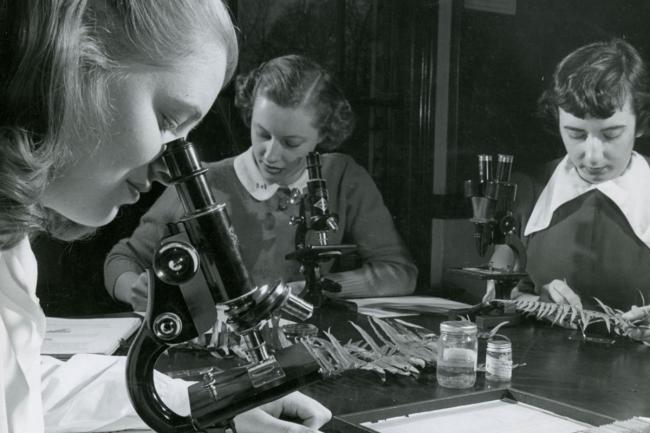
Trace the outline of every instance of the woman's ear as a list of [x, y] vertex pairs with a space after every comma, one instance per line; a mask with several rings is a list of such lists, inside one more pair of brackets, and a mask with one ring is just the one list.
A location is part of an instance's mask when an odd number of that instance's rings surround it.
[[646, 136], [648, 131], [650, 128], [650, 113], [648, 113], [648, 114], [637, 117], [636, 129], [635, 138], [640, 138], [638, 137]]

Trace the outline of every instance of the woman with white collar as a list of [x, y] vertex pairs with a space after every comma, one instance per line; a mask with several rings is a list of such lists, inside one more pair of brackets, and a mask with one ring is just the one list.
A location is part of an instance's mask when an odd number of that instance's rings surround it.
[[[306, 155], [313, 150], [330, 151], [338, 147], [353, 131], [354, 117], [350, 104], [336, 85], [331, 75], [317, 64], [301, 56], [289, 55], [273, 59], [237, 79], [236, 103], [251, 134], [251, 147], [239, 156], [209, 164], [208, 180], [217, 201], [226, 203], [240, 241], [244, 261], [255, 282], [261, 284], [281, 279], [300, 288], [303, 284], [299, 262], [285, 259], [285, 255], [295, 249], [294, 240], [295, 227], [289, 224], [290, 217], [298, 214], [298, 206], [290, 203], [290, 191], [295, 188], [303, 190], [307, 183]], [[327, 181], [330, 209], [339, 216], [340, 230], [329, 237], [332, 243], [357, 243], [361, 265], [355, 269], [330, 273], [332, 263], [324, 263], [320, 270], [330, 279], [342, 285], [342, 297], [381, 296], [411, 294], [415, 287], [417, 270], [398, 234], [380, 193], [369, 174], [348, 156], [337, 153], [325, 153], [321, 158], [323, 176]], [[120, 241], [109, 253], [105, 262], [105, 286], [114, 298], [141, 310], [146, 305], [147, 285], [144, 269], [150, 267], [154, 249], [166, 232], [166, 223], [178, 220], [184, 213], [174, 188], [168, 188], [141, 220], [131, 237]]]
[[[43, 230], [61, 239], [72, 240], [111, 221], [123, 205], [134, 203], [153, 181], [166, 181], [169, 177], [159, 158], [165, 143], [186, 136], [213, 104], [219, 92], [235, 70], [238, 55], [237, 38], [227, 7], [219, 0], [126, 0], [0, 1], [0, 186], [0, 433], [93, 432], [148, 428], [130, 404], [125, 377], [125, 357], [83, 354], [74, 356], [65, 362], [39, 354], [45, 335], [46, 319], [36, 293], [37, 265], [29, 240]], [[331, 413], [316, 401], [297, 392], [235, 417], [238, 432], [259, 432], [313, 431], [329, 420]], [[156, 374], [156, 388], [162, 400], [176, 413], [186, 416], [190, 410], [186, 381]], [[172, 116], [183, 121], [173, 125], [166, 121]]]
[[[612, 307], [626, 310], [641, 302], [640, 293], [650, 300], [650, 167], [646, 158], [633, 150], [635, 138], [648, 131], [650, 95], [646, 86], [647, 73], [643, 62], [634, 48], [621, 39], [585, 45], [565, 57], [556, 67], [553, 83], [539, 100], [540, 110], [554, 121], [567, 152], [565, 157], [546, 166], [539, 174], [518, 179], [518, 194], [516, 207], [527, 249], [527, 270], [530, 279], [522, 281], [512, 293], [513, 297], [540, 295], [541, 300], [575, 305], [594, 304], [594, 296]], [[493, 260], [495, 265], [502, 265], [512, 259], [503, 246], [496, 251]]]

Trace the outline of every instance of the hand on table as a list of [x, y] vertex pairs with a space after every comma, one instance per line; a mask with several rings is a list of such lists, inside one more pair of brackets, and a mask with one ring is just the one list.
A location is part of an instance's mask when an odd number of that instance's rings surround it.
[[[556, 279], [547, 284], [543, 285], [541, 291], [539, 298], [539, 302], [545, 302], [570, 305], [570, 306], [582, 309], [583, 307], [579, 297], [568, 285], [565, 280], [558, 280]], [[569, 329], [577, 329], [577, 327], [574, 323], [570, 323], [568, 317], [563, 320], [557, 322], [558, 325]]]
[[630, 310], [622, 314], [621, 318], [628, 320], [637, 326], [629, 328], [625, 333], [625, 335], [632, 339], [643, 342], [645, 344], [650, 345], [650, 305], [642, 307], [632, 306]]
[[487, 279], [486, 288], [486, 292], [482, 299], [482, 303], [485, 304], [489, 304], [490, 302], [496, 298], [496, 281], [492, 279], [488, 280]]
[[[235, 425], [238, 433], [255, 432], [276, 433], [306, 433], [316, 431], [331, 419], [332, 413], [317, 401], [299, 392], [294, 392], [284, 397], [241, 414], [235, 417]], [[286, 421], [287, 418], [296, 421]]]
[[539, 299], [540, 302], [551, 302], [559, 304], [568, 304], [575, 307], [582, 308], [582, 304], [579, 297], [568, 285], [565, 281], [556, 279], [547, 284], [543, 285], [542, 288]]
[[302, 296], [305, 289], [305, 280], [297, 280], [299, 281], [294, 281], [286, 283], [287, 285], [291, 287], [291, 291], [293, 295], [298, 296]]

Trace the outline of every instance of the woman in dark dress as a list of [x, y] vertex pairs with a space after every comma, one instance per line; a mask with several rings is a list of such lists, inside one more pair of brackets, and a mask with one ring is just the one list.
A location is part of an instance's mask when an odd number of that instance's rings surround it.
[[[625, 41], [617, 39], [610, 42], [598, 42], [581, 47], [564, 58], [556, 68], [551, 86], [544, 92], [539, 102], [541, 111], [551, 119], [558, 129], [567, 154], [564, 158], [554, 161], [535, 174], [516, 179], [519, 186], [516, 207], [527, 250], [527, 279], [521, 281], [512, 293], [513, 299], [539, 296], [542, 301], [592, 306], [596, 297], [611, 307], [626, 310], [650, 298], [650, 165], [646, 158], [634, 151], [635, 139], [648, 131], [650, 95], [647, 86], [647, 70], [637, 51]], [[494, 265], [501, 266], [512, 260], [505, 248], [498, 248], [493, 258]]]

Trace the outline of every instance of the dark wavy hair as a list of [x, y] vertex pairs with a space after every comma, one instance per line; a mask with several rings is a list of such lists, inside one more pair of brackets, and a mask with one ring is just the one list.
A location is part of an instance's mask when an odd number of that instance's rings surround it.
[[635, 48], [622, 39], [614, 39], [607, 42], [597, 42], [580, 47], [565, 57], [556, 67], [550, 87], [545, 90], [538, 101], [538, 114], [549, 122], [548, 126], [557, 132], [558, 107], [579, 118], [591, 117], [603, 119], [611, 117], [616, 110], [622, 109], [629, 95], [631, 101], [632, 109], [637, 119], [637, 132], [645, 134], [650, 126], [650, 94], [648, 90], [648, 74], [645, 64]]
[[48, 183], [64, 172], [71, 159], [70, 138], [89, 130], [100, 135], [112, 113], [106, 89], [110, 80], [119, 78], [122, 67], [131, 64], [169, 65], [181, 62], [202, 48], [196, 41], [212, 41], [225, 49], [227, 67], [226, 80], [234, 73], [238, 54], [236, 34], [227, 9], [221, 0], [0, 0], [0, 250], [10, 248], [27, 234], [44, 229], [60, 239], [70, 240], [94, 230], [75, 223], [40, 205], [41, 196]]
[[285, 55], [265, 62], [246, 74], [241, 74], [236, 77], [236, 87], [235, 104], [239, 109], [244, 123], [250, 127], [254, 103], [257, 96], [262, 95], [281, 107], [290, 108], [306, 105], [315, 108], [316, 112], [314, 128], [317, 128], [322, 139], [317, 148], [326, 151], [336, 149], [354, 131], [355, 117], [350, 104], [330, 73], [316, 63], [300, 55]]

